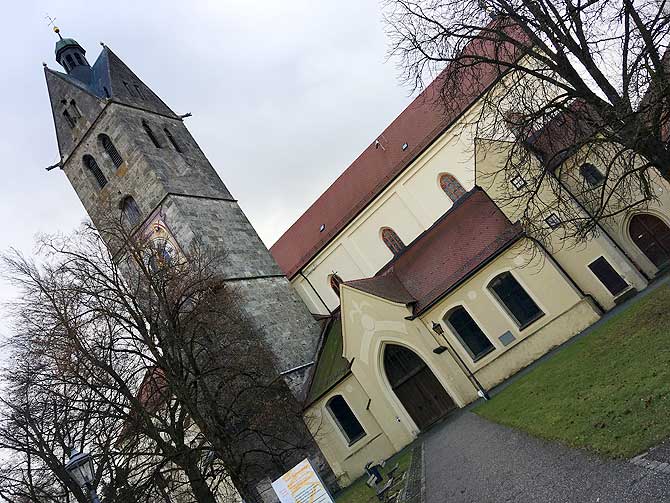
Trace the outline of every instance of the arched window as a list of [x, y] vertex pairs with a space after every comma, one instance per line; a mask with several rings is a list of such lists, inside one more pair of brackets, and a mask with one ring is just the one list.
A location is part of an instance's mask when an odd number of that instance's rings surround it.
[[167, 128], [164, 128], [163, 131], [175, 150], [180, 153], [182, 152], [182, 151], [179, 145], [171, 133]]
[[393, 254], [395, 256], [399, 255], [405, 248], [405, 245], [393, 229], [387, 227], [382, 229], [381, 233], [381, 237], [384, 243]]
[[83, 59], [82, 58], [79, 53], [75, 53], [75, 58], [78, 65], [84, 65]]
[[137, 93], [140, 98], [144, 99], [144, 95], [141, 88], [138, 84], [135, 84], [134, 86]]
[[146, 121], [142, 120], [142, 125], [146, 133], [147, 134], [154, 145], [154, 146], [158, 148], [162, 148], [162, 146], [158, 139]]
[[483, 357], [494, 349], [493, 345], [463, 306], [459, 306], [451, 310], [445, 318], [445, 320], [472, 358], [475, 361]]
[[71, 100], [70, 101], [70, 111], [73, 117], [78, 118], [82, 117], [81, 113], [78, 108], [75, 100], [73, 99]]
[[489, 283], [488, 288], [521, 328], [524, 328], [544, 314], [533, 300], [518, 282], [510, 272], [504, 272], [496, 277]]
[[122, 214], [126, 222], [130, 227], [134, 227], [136, 225], [140, 222], [141, 214], [140, 210], [136, 202], [132, 196], [128, 196], [123, 199], [121, 206]]
[[339, 298], [340, 295], [340, 286], [343, 282], [342, 278], [338, 275], [334, 273], [329, 276], [329, 283], [331, 288]]
[[93, 157], [89, 155], [85, 155], [83, 159], [84, 164], [87, 169], [92, 173], [101, 189], [107, 184], [107, 180], [99, 166]]
[[66, 58], [66, 60], [71, 70], [75, 65], [72, 55], [67, 55]]
[[76, 122], [75, 118], [71, 115], [67, 109], [64, 109], [62, 113], [63, 116], [71, 128], [75, 128]]
[[116, 168], [120, 167], [123, 162], [123, 158], [122, 157], [108, 136], [104, 134], [100, 134], [98, 137], [105, 151], [109, 156]]
[[466, 193], [464, 188], [456, 178], [452, 175], [448, 173], [443, 173], [439, 179], [440, 186], [442, 189], [453, 202], [457, 201], [461, 197]]
[[579, 169], [580, 173], [584, 179], [587, 184], [593, 187], [600, 185], [604, 180], [604, 176], [596, 166], [590, 163], [583, 163]]
[[365, 431], [360, 423], [347, 403], [341, 395], [336, 395], [330, 399], [326, 405], [339, 427], [347, 439], [350, 445], [365, 436]]
[[131, 97], [136, 97], [135, 93], [129, 84], [125, 81], [123, 81], [124, 86]]

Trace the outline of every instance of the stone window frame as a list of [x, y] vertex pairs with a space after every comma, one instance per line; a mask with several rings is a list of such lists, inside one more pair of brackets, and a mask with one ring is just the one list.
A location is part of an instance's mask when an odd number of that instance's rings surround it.
[[[338, 393], [330, 397], [324, 406], [328, 411], [331, 417], [344, 437], [349, 447], [367, 436], [367, 433], [361, 422], [343, 395]], [[332, 407], [333, 402], [339, 398], [341, 400], [341, 404], [345, 406], [344, 412], [351, 415], [350, 416], [349, 420], [353, 420], [360, 431], [347, 431], [347, 427], [343, 424], [337, 414]]]

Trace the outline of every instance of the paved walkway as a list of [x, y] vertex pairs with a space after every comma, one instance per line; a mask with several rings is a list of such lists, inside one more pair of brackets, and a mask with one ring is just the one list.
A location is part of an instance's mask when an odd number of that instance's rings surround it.
[[463, 409], [424, 435], [426, 503], [486, 503], [491, 502], [568, 503], [648, 503], [670, 502], [670, 475], [663, 474], [623, 461], [604, 460], [581, 451], [568, 448], [531, 437], [521, 432], [493, 423]]

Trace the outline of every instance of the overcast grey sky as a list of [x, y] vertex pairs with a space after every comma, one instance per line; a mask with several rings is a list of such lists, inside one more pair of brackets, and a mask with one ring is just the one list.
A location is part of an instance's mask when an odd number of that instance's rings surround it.
[[[409, 102], [408, 90], [399, 84], [398, 73], [392, 62], [385, 62], [386, 42], [378, 0], [307, 1], [303, 0], [137, 1], [95, 2], [79, 0], [22, 1], [3, 7], [3, 77], [0, 83], [2, 118], [0, 145], [4, 172], [0, 210], [4, 216], [0, 249], [12, 246], [31, 253], [36, 233], [72, 230], [87, 215], [61, 171], [44, 172], [44, 167], [59, 160], [41, 62], [61, 70], [54, 58], [55, 35], [47, 26], [46, 13], [56, 18], [63, 35], [74, 38], [87, 50], [88, 60], [95, 61], [102, 40], [178, 113], [193, 112], [186, 124], [240, 204], [265, 243], [270, 246], [283, 232]], [[0, 285], [0, 298], [12, 294], [6, 285]]]

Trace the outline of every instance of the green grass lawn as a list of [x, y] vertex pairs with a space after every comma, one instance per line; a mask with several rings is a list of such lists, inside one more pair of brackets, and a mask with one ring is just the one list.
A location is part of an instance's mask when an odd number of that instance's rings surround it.
[[576, 447], [585, 448], [610, 457], [631, 457], [670, 437], [670, 286], [664, 285], [633, 304], [583, 338], [540, 365], [489, 401], [477, 407], [474, 412], [488, 419], [523, 430], [534, 435]]
[[[366, 481], [369, 475], [365, 475], [358, 479], [346, 488], [334, 495], [337, 503], [366, 503], [370, 501], [377, 501], [374, 490], [367, 486]], [[385, 467], [381, 470], [386, 482], [386, 474], [388, 470], [394, 467], [396, 463], [400, 466], [396, 473], [400, 474], [408, 469], [411, 462], [413, 443], [402, 450], [387, 461]]]

